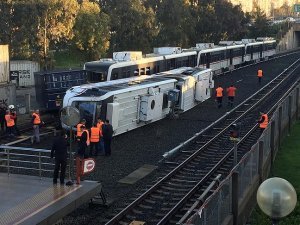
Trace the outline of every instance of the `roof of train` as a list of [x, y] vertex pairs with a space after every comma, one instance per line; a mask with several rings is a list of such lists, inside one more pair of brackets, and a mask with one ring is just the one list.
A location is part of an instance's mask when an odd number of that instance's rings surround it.
[[[91, 96], [95, 95], [97, 96], [101, 96], [109, 92], [117, 91], [134, 87], [138, 87], [143, 88], [144, 86], [148, 86], [152, 84], [161, 85], [159, 84], [167, 83], [176, 79], [182, 79], [187, 76], [191, 76], [195, 74], [200, 72], [209, 71], [210, 69], [193, 68], [189, 67], [185, 67], [177, 69], [166, 72], [164, 72], [150, 76], [136, 77], [136, 79], [124, 79], [123, 81], [119, 80], [99, 83], [80, 85], [82, 86], [72, 88], [69, 90], [79, 93], [75, 96]], [[77, 91], [80, 89], [81, 91]]]
[[95, 95], [100, 96], [105, 94], [109, 92], [117, 91], [125, 89], [132, 87], [136, 87], [138, 86], [142, 87], [147, 85], [164, 83], [168, 83], [168, 81], [171, 81], [171, 78], [165, 77], [159, 76], [161, 77], [150, 77], [146, 79], [134, 80], [132, 81], [115, 84], [111, 84], [111, 85], [97, 87], [97, 86], [90, 88], [86, 89], [86, 91], [79, 95], [76, 96], [88, 96]]

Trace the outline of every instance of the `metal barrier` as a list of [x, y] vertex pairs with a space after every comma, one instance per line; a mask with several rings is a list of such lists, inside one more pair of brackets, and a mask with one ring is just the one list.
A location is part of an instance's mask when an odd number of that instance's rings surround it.
[[[54, 165], [53, 160], [50, 156], [52, 150], [20, 147], [15, 147], [4, 145], [0, 145], [0, 168], [3, 172], [7, 172], [8, 176], [12, 173], [24, 174], [29, 175], [36, 175], [40, 177], [40, 178], [45, 177], [51, 177], [54, 170]], [[69, 161], [68, 164], [66, 174], [70, 174], [68, 175], [71, 176], [70, 171], [74, 171], [74, 166], [75, 164], [73, 159], [71, 161], [71, 168]], [[71, 154], [74, 160], [74, 152]]]
[[13, 172], [17, 170], [27, 171], [31, 171], [30, 175], [31, 174], [37, 174], [41, 178], [44, 172], [53, 172], [54, 165], [50, 156], [51, 150], [19, 147], [15, 147], [2, 145], [0, 147], [0, 162], [5, 162], [0, 164], [0, 168], [5, 168], [8, 175]]
[[[261, 180], [267, 177], [266, 165], [271, 164], [280, 146], [282, 138], [290, 132], [291, 124], [293, 124], [299, 116], [300, 98], [299, 93], [300, 85], [298, 85], [281, 103], [273, 114], [268, 127], [262, 134], [258, 141], [233, 169], [229, 175], [214, 192], [204, 203], [184, 224], [205, 225], [216, 225], [223, 224], [226, 218], [232, 217], [233, 224], [238, 224], [238, 215], [235, 215], [238, 210], [237, 208], [239, 203], [247, 198], [247, 194], [249, 190], [255, 188], [255, 183], [257, 176]], [[237, 204], [233, 204], [234, 201]]]

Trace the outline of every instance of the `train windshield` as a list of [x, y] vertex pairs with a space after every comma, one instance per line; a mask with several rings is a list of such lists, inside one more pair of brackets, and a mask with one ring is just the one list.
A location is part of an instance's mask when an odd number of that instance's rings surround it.
[[80, 119], [85, 119], [87, 128], [90, 128], [94, 124], [101, 113], [101, 102], [75, 102], [74, 104], [77, 109], [79, 110], [80, 114]]

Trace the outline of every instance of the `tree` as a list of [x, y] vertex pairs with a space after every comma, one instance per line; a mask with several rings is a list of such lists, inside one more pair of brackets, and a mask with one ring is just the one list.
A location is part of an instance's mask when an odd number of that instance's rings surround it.
[[12, 4], [11, 0], [1, 0], [0, 5], [0, 44], [9, 44], [11, 39], [11, 32], [12, 28], [11, 24], [12, 10]]
[[268, 36], [269, 32], [269, 30], [268, 21], [265, 13], [257, 6], [256, 6], [253, 13], [252, 12], [252, 17], [255, 22], [254, 23], [250, 28], [250, 35], [252, 38], [263, 37]]
[[110, 52], [114, 51], [133, 50], [141, 50], [147, 52], [152, 48], [152, 42], [154, 38], [157, 34], [157, 30], [155, 20], [155, 14], [151, 8], [146, 9], [140, 0], [123, 0], [121, 1], [115, 1], [113, 6], [110, 11], [111, 13], [111, 32], [112, 36], [111, 41]]
[[73, 41], [76, 47], [86, 55], [87, 59], [90, 60], [98, 59], [106, 52], [109, 47], [110, 30], [109, 27], [109, 19], [108, 15], [100, 11], [99, 5], [95, 3], [90, 2], [85, 0], [81, 3], [79, 12], [77, 16], [76, 21], [74, 28], [74, 32], [75, 36]]
[[194, 28], [193, 23], [193, 19], [190, 14], [189, 5], [183, 0], [166, 0], [160, 3], [157, 13], [157, 17], [159, 32], [157, 39], [157, 43], [170, 46], [176, 46], [187, 47], [190, 45], [189, 38], [189, 32], [193, 32]]
[[47, 69], [49, 61], [49, 47], [52, 46], [52, 47], [59, 43], [63, 42], [65, 43], [73, 38], [73, 31], [72, 29], [74, 25], [79, 6], [76, 0], [61, 1], [59, 0], [36, 0], [37, 14], [37, 45], [40, 53], [43, 57], [42, 61]]

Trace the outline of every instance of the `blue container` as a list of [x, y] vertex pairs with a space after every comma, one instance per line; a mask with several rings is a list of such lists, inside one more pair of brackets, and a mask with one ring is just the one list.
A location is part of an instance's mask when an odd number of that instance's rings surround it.
[[59, 108], [55, 102], [57, 98], [63, 99], [66, 91], [71, 87], [87, 83], [87, 78], [86, 71], [81, 70], [65, 71], [54, 72], [50, 71], [39, 73], [35, 73], [35, 77], [36, 93], [37, 101], [41, 107], [47, 110], [58, 110]]

